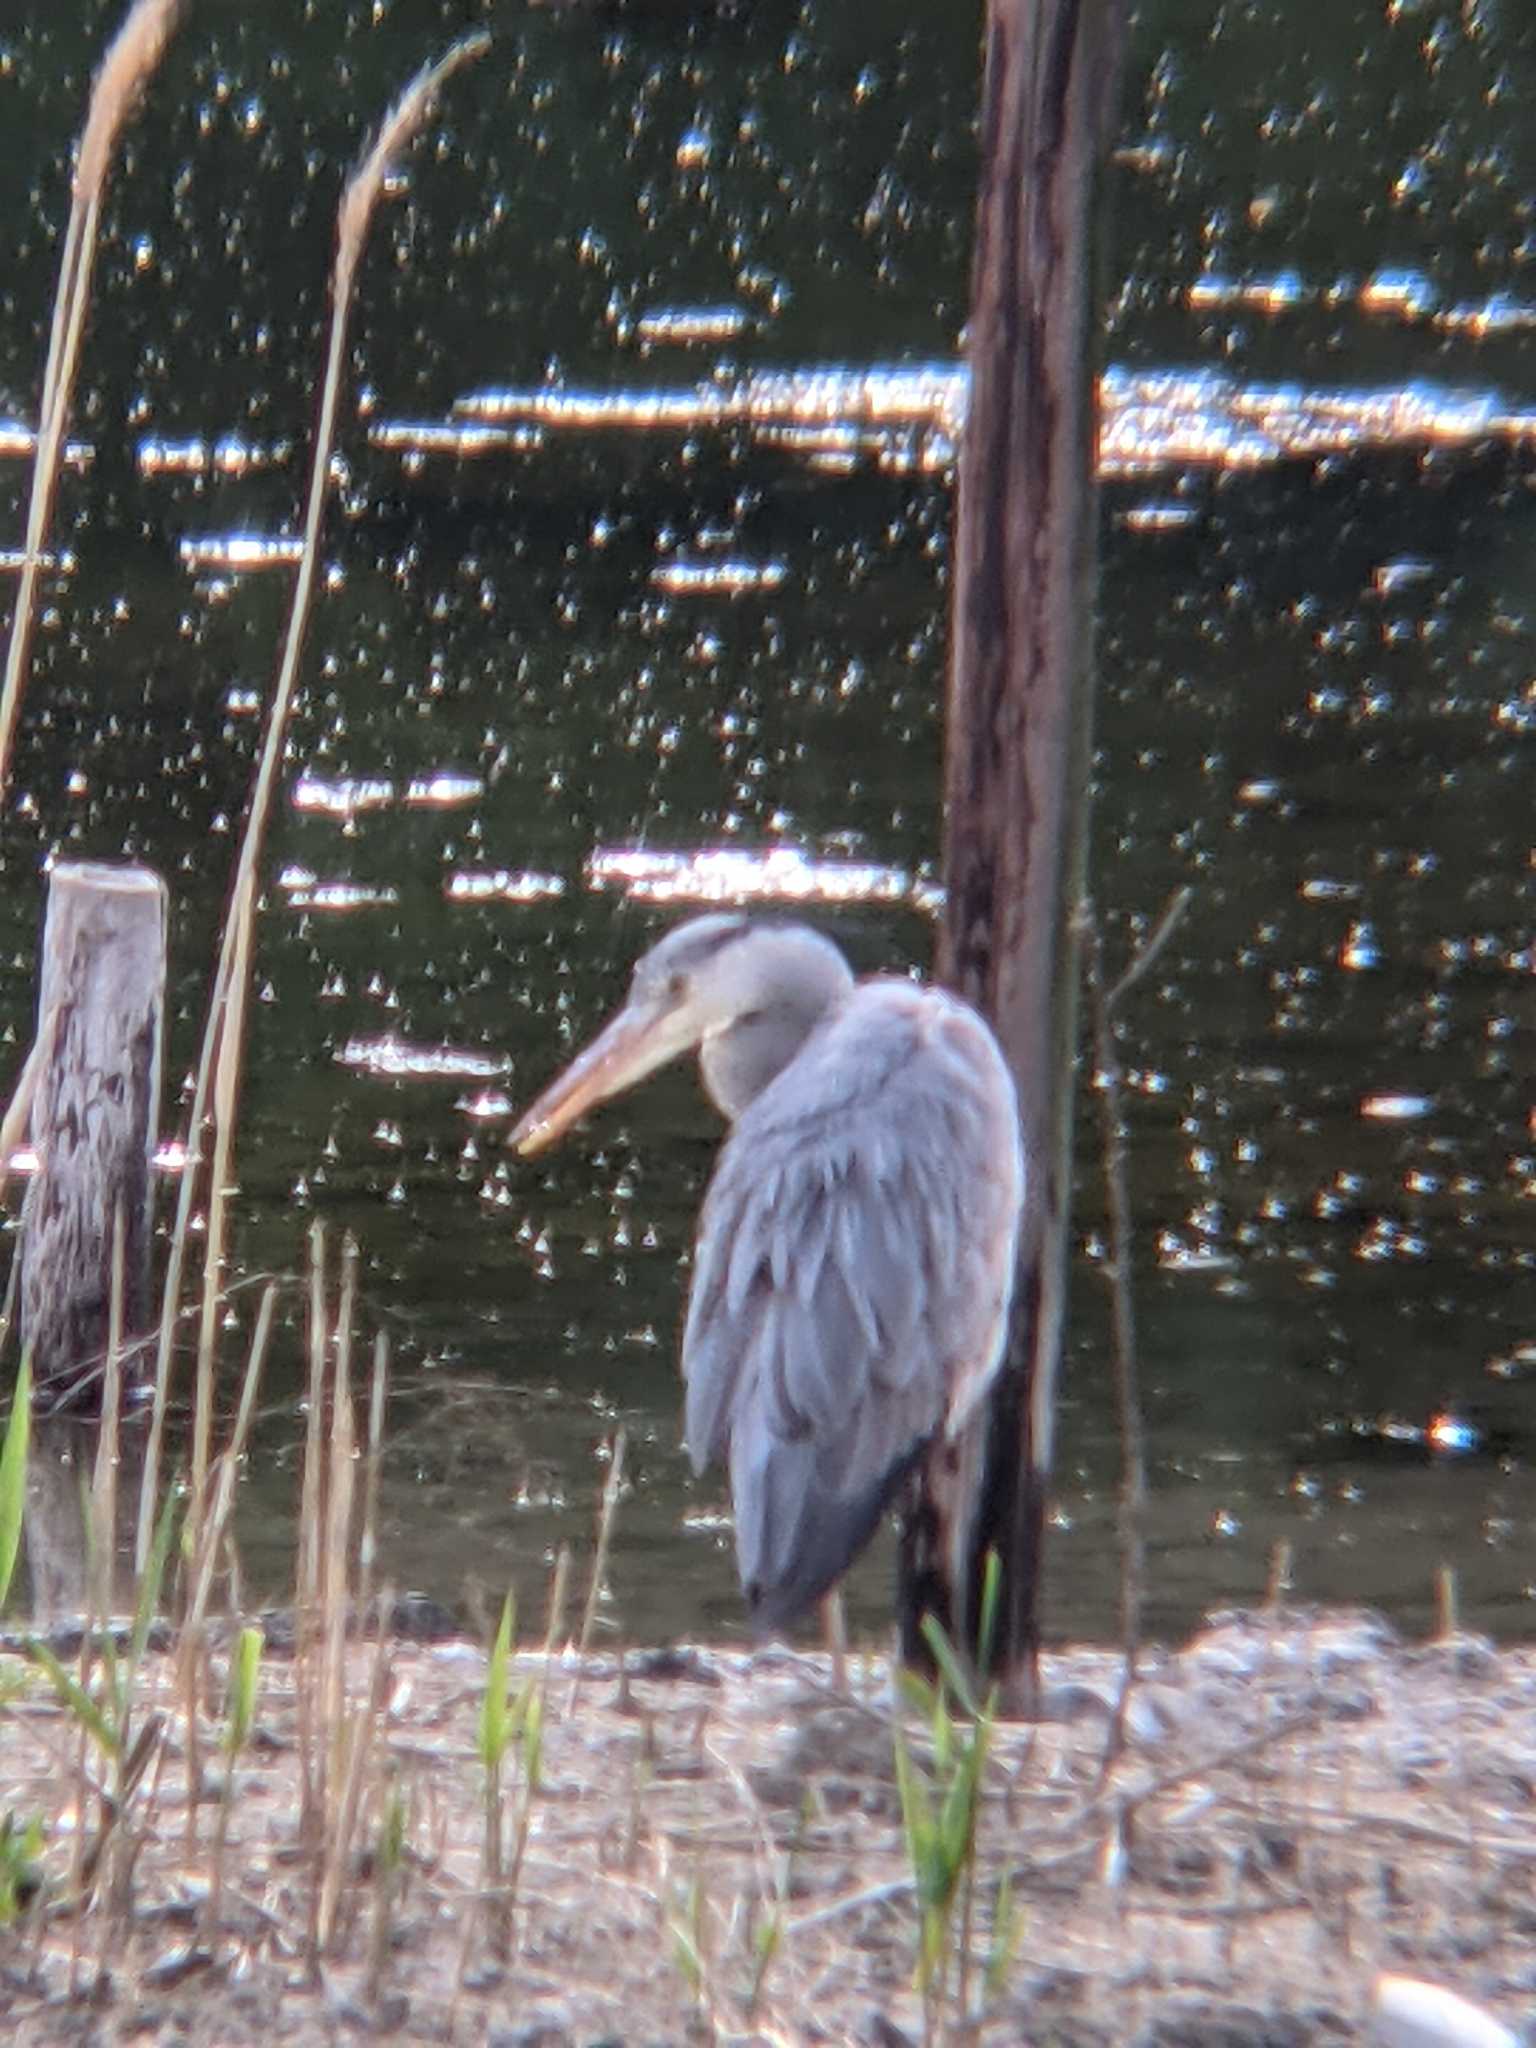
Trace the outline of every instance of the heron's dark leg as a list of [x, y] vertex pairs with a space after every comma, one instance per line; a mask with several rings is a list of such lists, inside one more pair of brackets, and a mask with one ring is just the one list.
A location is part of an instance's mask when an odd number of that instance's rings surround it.
[[849, 1690], [847, 1663], [847, 1637], [846, 1614], [840, 1588], [835, 1588], [822, 1598], [820, 1605], [824, 1638], [831, 1659], [831, 1682], [836, 1691], [846, 1694]]

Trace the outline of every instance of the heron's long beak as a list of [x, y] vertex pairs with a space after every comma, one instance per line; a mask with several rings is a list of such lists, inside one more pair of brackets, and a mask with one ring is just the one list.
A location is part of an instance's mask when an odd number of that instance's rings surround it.
[[593, 1106], [633, 1085], [700, 1041], [698, 1025], [686, 1008], [659, 1009], [630, 1005], [616, 1015], [599, 1035], [531, 1105], [511, 1133], [511, 1142], [520, 1154], [528, 1156], [551, 1145]]

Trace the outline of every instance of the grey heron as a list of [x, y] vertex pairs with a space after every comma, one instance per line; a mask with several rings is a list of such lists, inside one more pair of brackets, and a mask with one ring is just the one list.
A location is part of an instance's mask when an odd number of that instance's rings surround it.
[[977, 1013], [947, 992], [891, 976], [857, 981], [836, 945], [802, 924], [711, 913], [677, 926], [638, 961], [624, 1008], [522, 1116], [511, 1137], [523, 1155], [547, 1147], [591, 1107], [696, 1049], [706, 1090], [730, 1124], [701, 1211], [682, 1349], [686, 1443], [696, 1471], [728, 1459], [741, 1583], [755, 1628], [776, 1633], [824, 1595], [866, 1543], [925, 1448], [960, 1431], [993, 1380], [1005, 1339], [1024, 1177], [1015, 1089], [995, 1037]]

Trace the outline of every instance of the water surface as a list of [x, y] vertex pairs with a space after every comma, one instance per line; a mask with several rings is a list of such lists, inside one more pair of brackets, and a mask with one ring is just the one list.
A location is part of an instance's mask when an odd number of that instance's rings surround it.
[[[27, 1042], [43, 870], [52, 856], [147, 858], [174, 892], [172, 1077], [188, 1067], [285, 611], [313, 411], [334, 202], [366, 132], [415, 66], [483, 19], [495, 48], [455, 83], [376, 229], [362, 270], [338, 494], [269, 856], [239, 1175], [241, 1268], [297, 1274], [313, 1217], [363, 1245], [367, 1323], [390, 1330], [397, 1364], [385, 1540], [398, 1576], [455, 1598], [467, 1578], [536, 1586], [556, 1545], [589, 1541], [607, 1436], [627, 1424], [634, 1489], [620, 1520], [612, 1607], [639, 1638], [736, 1624], [722, 1486], [688, 1484], [678, 1448], [674, 1350], [692, 1221], [718, 1133], [690, 1075], [666, 1075], [545, 1162], [509, 1158], [505, 1118], [619, 996], [632, 958], [683, 904], [741, 899], [805, 905], [866, 969], [925, 965], [932, 947], [950, 487], [973, 178], [977, 21], [945, 0], [892, 0], [873, 39], [855, 10], [829, 5], [270, 5], [257, 15], [211, 0], [181, 30], [110, 192], [57, 550], [0, 847], [0, 1038]], [[1139, 11], [1117, 167], [1093, 891], [1116, 959], [1185, 884], [1194, 908], [1125, 1022], [1153, 1500], [1153, 1620], [1164, 1631], [1261, 1587], [1283, 1541], [1301, 1592], [1366, 1598], [1415, 1623], [1450, 1561], [1471, 1619], [1513, 1635], [1531, 1618], [1531, 836], [1533, 471], [1536, 25], [1517, 7], [1343, 3], [1295, 16], [1158, 0]], [[116, 10], [91, 3], [0, 31], [0, 392], [23, 432], [33, 415], [84, 82]], [[1096, 1150], [1086, 1118], [1051, 1588], [1063, 1627], [1113, 1630], [1113, 1442]], [[296, 1439], [297, 1289], [245, 1518], [248, 1568], [276, 1577]], [[6, 534], [20, 540], [25, 467], [0, 465]], [[859, 1578], [864, 1619], [881, 1614], [885, 1562]], [[249, 1322], [250, 1293], [232, 1303], [231, 1359]]]

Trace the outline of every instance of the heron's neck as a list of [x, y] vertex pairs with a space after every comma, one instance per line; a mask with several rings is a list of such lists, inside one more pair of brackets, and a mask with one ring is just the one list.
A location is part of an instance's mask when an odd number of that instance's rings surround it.
[[699, 1051], [704, 1084], [714, 1103], [727, 1118], [734, 1121], [795, 1058], [822, 1019], [851, 993], [854, 979], [839, 952], [818, 937], [813, 946], [799, 947], [781, 963], [765, 958], [759, 990], [730, 1022], [707, 1034]]

